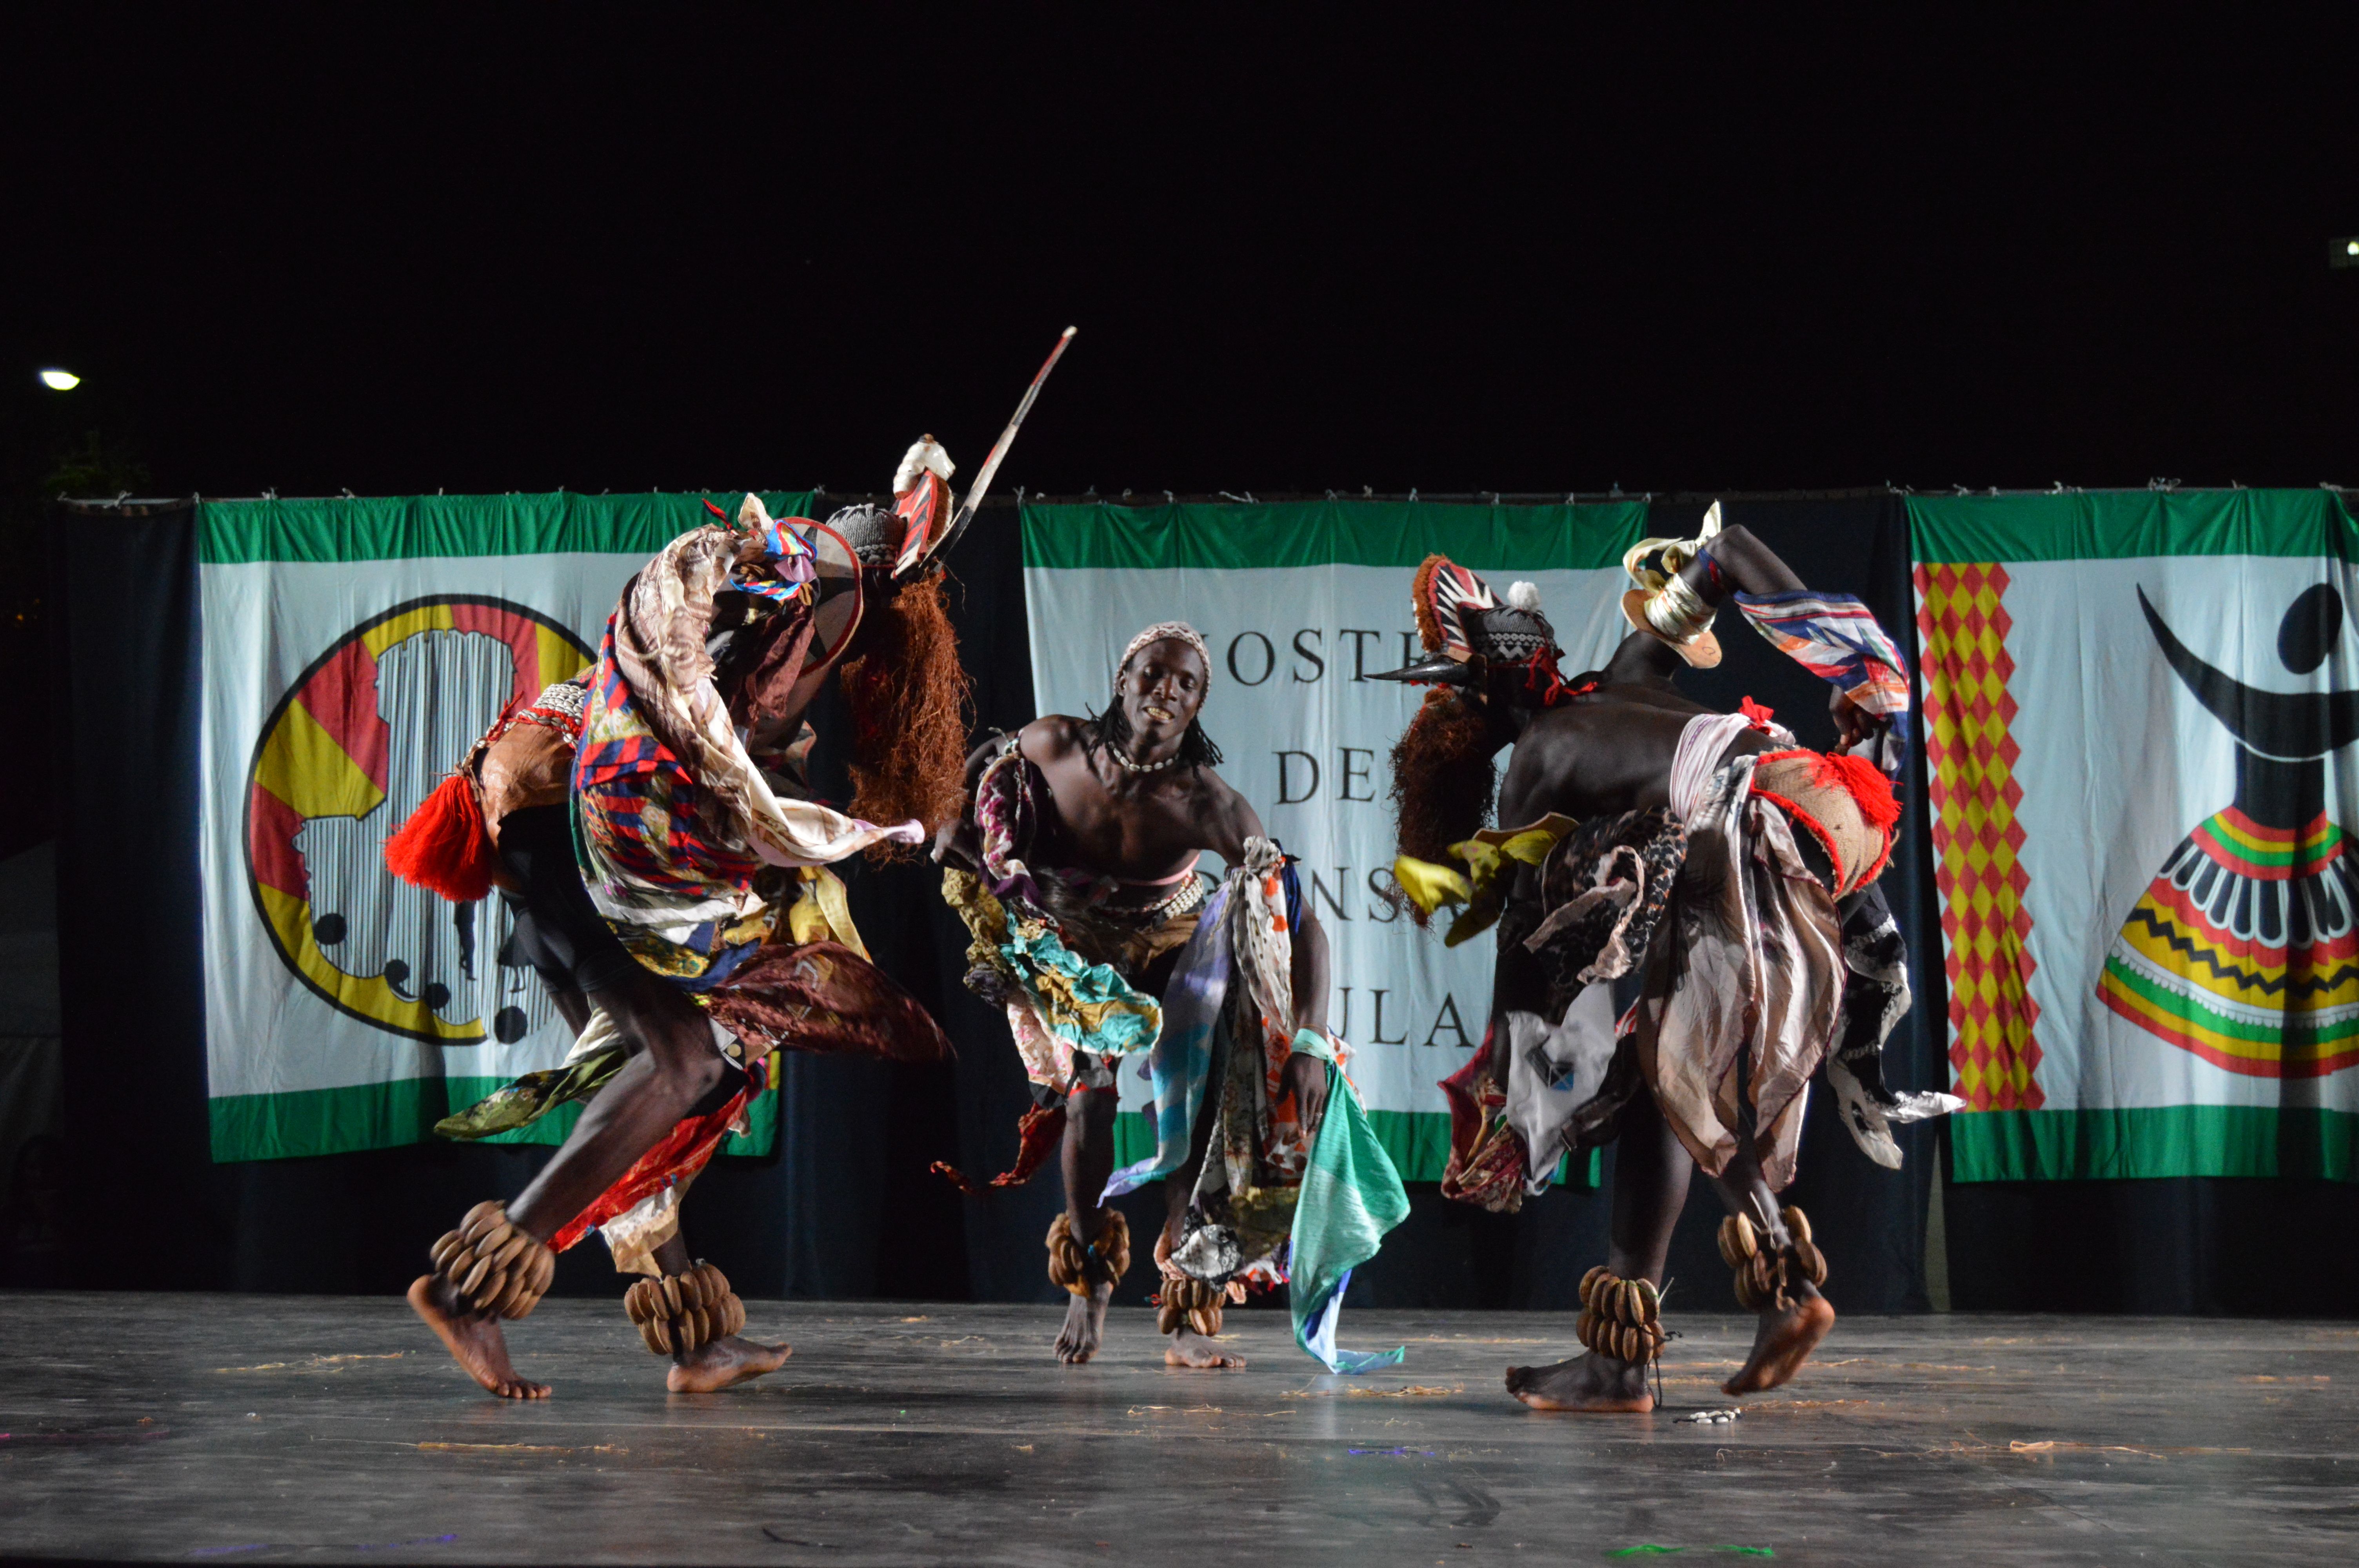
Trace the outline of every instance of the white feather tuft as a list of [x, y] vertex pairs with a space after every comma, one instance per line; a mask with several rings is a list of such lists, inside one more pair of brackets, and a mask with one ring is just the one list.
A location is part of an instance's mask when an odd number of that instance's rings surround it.
[[892, 489], [896, 495], [905, 494], [916, 486], [922, 472], [931, 471], [947, 483], [956, 471], [956, 467], [943, 448], [927, 435], [910, 447], [897, 468]]
[[738, 511], [737, 521], [740, 527], [767, 527], [772, 521], [765, 504], [757, 495], [748, 492], [745, 497]]
[[1527, 580], [1519, 580], [1511, 584], [1506, 594], [1506, 602], [1514, 608], [1532, 613], [1538, 613], [1540, 606], [1540, 595], [1536, 584]]

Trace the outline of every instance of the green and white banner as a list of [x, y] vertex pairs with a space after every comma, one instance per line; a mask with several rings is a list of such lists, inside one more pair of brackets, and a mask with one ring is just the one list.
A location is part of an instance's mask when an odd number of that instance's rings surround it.
[[[1491, 990], [1492, 943], [1488, 936], [1451, 950], [1397, 914], [1380, 895], [1394, 857], [1387, 755], [1423, 696], [1420, 690], [1368, 677], [1407, 664], [1419, 653], [1408, 587], [1415, 567], [1435, 550], [1484, 575], [1501, 593], [1515, 578], [1535, 581], [1564, 649], [1566, 674], [1603, 665], [1625, 632], [1618, 609], [1621, 554], [1644, 533], [1645, 504], [1504, 506], [1341, 502], [1266, 505], [1027, 505], [1023, 510], [1026, 588], [1037, 703], [1041, 711], [1083, 716], [1106, 705], [1120, 652], [1138, 630], [1159, 620], [1188, 620], [1205, 636], [1214, 665], [1201, 722], [1227, 758], [1220, 772], [1255, 806], [1269, 832], [1299, 860], [1305, 893], [1332, 943], [1334, 982], [1329, 1020], [1357, 1053], [1351, 1069], [1386, 1149], [1406, 1179], [1437, 1180], [1446, 1159], [1448, 1116], [1437, 1082], [1462, 1065], [1483, 1037]], [[1125, 1116], [1118, 1125], [1124, 1162], [1150, 1152], [1144, 1118]], [[1149, 1090], [1135, 1073], [1121, 1075], [1123, 1108], [1143, 1108]]]
[[1949, 1124], [1957, 1180], [2214, 1175], [2359, 1177], [2359, 875], [2344, 836], [2359, 819], [2359, 659], [2347, 622], [2359, 532], [2333, 492], [2239, 491], [1910, 500], [1928, 753], [1955, 1090], [1969, 1103]]
[[[381, 845], [505, 708], [589, 663], [625, 580], [666, 542], [707, 519], [699, 495], [555, 495], [203, 503], [199, 516], [203, 666], [201, 862], [212, 1150], [219, 1161], [324, 1154], [425, 1141], [435, 1120], [524, 1071], [557, 1065], [571, 1042], [533, 972], [503, 961], [510, 923], [501, 899], [455, 907], [389, 877]], [[555, 1141], [569, 1128], [579, 1108], [565, 1108], [512, 1139]], [[766, 495], [774, 515], [804, 514], [809, 493]], [[758, 1120], [745, 1152], [766, 1149], [773, 1129]]]

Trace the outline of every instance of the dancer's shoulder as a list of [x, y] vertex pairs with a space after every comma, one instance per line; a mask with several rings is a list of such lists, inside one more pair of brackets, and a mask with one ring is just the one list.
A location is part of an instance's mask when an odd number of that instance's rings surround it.
[[1191, 818], [1203, 826], [1202, 841], [1199, 846], [1234, 861], [1241, 855], [1246, 838], [1266, 835], [1261, 818], [1250, 801], [1207, 764], [1186, 769], [1180, 784], [1193, 795], [1190, 804]]
[[1018, 744], [1024, 755], [1037, 764], [1080, 751], [1086, 744], [1086, 721], [1070, 715], [1046, 714], [1038, 717], [1023, 727], [1017, 733]]

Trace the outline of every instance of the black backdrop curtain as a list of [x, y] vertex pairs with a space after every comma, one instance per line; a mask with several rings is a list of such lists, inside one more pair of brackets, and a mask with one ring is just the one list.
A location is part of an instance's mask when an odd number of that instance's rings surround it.
[[[453, 1144], [217, 1167], [207, 1152], [197, 856], [199, 648], [193, 507], [60, 510], [54, 557], [66, 619], [68, 729], [60, 881], [68, 1138], [77, 1162], [75, 1283], [96, 1287], [385, 1292], [406, 1287], [430, 1240], [476, 1199], [518, 1193], [548, 1152]], [[850, 876], [860, 927], [880, 961], [935, 1011], [959, 1048], [954, 1065], [924, 1067], [788, 1055], [783, 1069], [779, 1151], [768, 1159], [720, 1161], [700, 1182], [687, 1221], [690, 1242], [756, 1296], [1060, 1301], [1045, 1278], [1042, 1240], [1062, 1197], [1053, 1169], [1027, 1186], [965, 1199], [928, 1168], [947, 1159], [979, 1175], [1006, 1168], [1027, 1094], [1002, 1022], [962, 989], [965, 933], [940, 901], [930, 867], [861, 865]], [[1792, 1199], [1809, 1210], [1834, 1265], [1830, 1295], [1850, 1311], [1925, 1308], [1928, 1237], [1946, 1216], [1949, 1292], [1958, 1308], [2349, 1313], [2359, 1304], [2359, 1269], [2343, 1248], [2299, 1244], [2354, 1233], [2359, 1189], [2324, 1183], [2173, 1181], [1951, 1185], [1936, 1206], [1940, 1129], [1902, 1130], [1907, 1169], [1886, 1173], [1860, 1155], [1816, 1096]], [[1560, 1187], [1505, 1217], [1447, 1203], [1425, 1184], [1412, 1189], [1413, 1216], [1352, 1282], [1352, 1305], [1571, 1307], [1578, 1277], [1605, 1252], [1605, 1194]], [[1816, 586], [1858, 593], [1898, 636], [1912, 619], [1906, 509], [1897, 497], [1731, 501], [1726, 518], [1751, 527]], [[952, 607], [982, 726], [1010, 728], [1034, 716], [1019, 545], [1013, 508], [993, 507], [961, 547]], [[1888, 888], [1911, 946], [1918, 1004], [1895, 1035], [1890, 1072], [1901, 1087], [1941, 1085], [1944, 997], [1920, 753]], [[1831, 738], [1824, 687], [1756, 638], [1733, 634], [1723, 666], [1687, 677], [1697, 698], [1731, 708], [1745, 695], [1768, 704], [1810, 744]], [[1692, 1307], [1734, 1309], [1712, 1238], [1719, 1206], [1697, 1183], [1669, 1265]], [[568, 1293], [617, 1293], [603, 1249], [584, 1246], [562, 1260], [556, 1288]], [[1655, 533], [1692, 531], [1702, 506], [1657, 503]], [[1160, 1220], [1159, 1187], [1124, 1200], [1141, 1235]], [[841, 755], [841, 715], [822, 708], [821, 754]], [[1153, 1271], [1135, 1265], [1117, 1300], [1143, 1302]], [[2288, 1258], [2325, 1260], [2297, 1275]]]

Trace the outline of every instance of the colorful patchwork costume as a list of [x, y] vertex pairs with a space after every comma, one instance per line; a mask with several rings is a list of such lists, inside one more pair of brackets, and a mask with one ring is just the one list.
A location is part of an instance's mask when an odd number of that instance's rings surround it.
[[[852, 640], [861, 619], [861, 555], [843, 531], [801, 519], [774, 520], [751, 494], [735, 516], [676, 538], [626, 584], [592, 668], [497, 724], [386, 851], [396, 871], [455, 898], [494, 882], [518, 903], [516, 948], [553, 989], [595, 994], [645, 970], [688, 995], [706, 1015], [725, 1071], [719, 1086], [549, 1242], [559, 1252], [599, 1229], [622, 1271], [662, 1276], [653, 1254], [678, 1232], [680, 1198], [756, 1099], [776, 1085], [771, 1054], [785, 1049], [934, 1061], [951, 1051], [938, 1025], [910, 995], [869, 961], [830, 864], [875, 844], [921, 842], [919, 823], [878, 826], [844, 816], [811, 798], [802, 772], [812, 735], [799, 715]], [[437, 1127], [445, 1137], [477, 1139], [527, 1126], [560, 1105], [592, 1096], [620, 1071], [635, 1047], [596, 1007], [563, 1065], [520, 1078]], [[640, 1324], [651, 1348], [698, 1344], [727, 1313], [691, 1325], [676, 1295]], [[901, 517], [939, 510], [945, 474], [905, 467]]]
[[[1695, 1162], [1714, 1175], [1726, 1167], [1749, 1119], [1756, 1154], [1773, 1190], [1791, 1181], [1810, 1077], [1823, 1067], [1854, 1139], [1878, 1164], [1900, 1163], [1887, 1126], [1951, 1108], [1949, 1096], [1895, 1096], [1884, 1087], [1880, 1049], [1908, 1004], [1905, 948], [1875, 882], [1888, 858], [1898, 809], [1885, 774], [1865, 757], [1809, 752], [1757, 711], [1693, 718], [1681, 734], [1669, 781], [1670, 806], [1578, 823], [1563, 816], [1484, 832], [1451, 848], [1456, 867], [1402, 858], [1395, 874], [1423, 912], [1462, 903], [1448, 940], [1461, 942], [1491, 924], [1538, 959], [1551, 987], [1547, 1014], [1508, 1013], [1504, 1082], [1482, 1053], [1442, 1086], [1452, 1107], [1452, 1148], [1443, 1191], [1487, 1208], [1512, 1210], [1549, 1180], [1560, 1158], [1610, 1141], [1631, 1098], [1647, 1091]], [[1462, 684], [1476, 665], [1522, 667], [1521, 699], [1538, 708], [1590, 700], [1601, 679], [1562, 680], [1552, 633], [1523, 584], [1505, 605], [1473, 574], [1436, 556], [1419, 568], [1415, 596], [1429, 658], [1390, 678]], [[1908, 688], [1897, 654], [1864, 608], [1849, 596], [1798, 593], [1735, 600], [1762, 634], [1886, 719], [1905, 714]], [[1718, 648], [1692, 621], [1684, 628], [1689, 663], [1717, 663]], [[1658, 555], [1631, 598], [1641, 601], [1678, 571]], [[1764, 731], [1777, 749], [1728, 757], [1730, 743], [1750, 728]], [[1873, 745], [1875, 762], [1898, 766], [1889, 724]], [[1628, 1005], [1608, 1004], [1617, 981]]]

